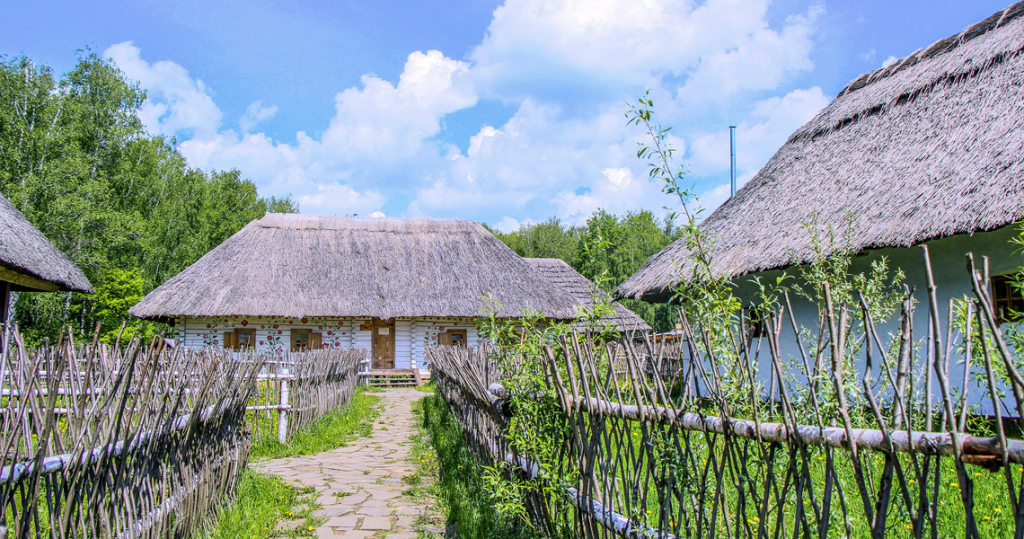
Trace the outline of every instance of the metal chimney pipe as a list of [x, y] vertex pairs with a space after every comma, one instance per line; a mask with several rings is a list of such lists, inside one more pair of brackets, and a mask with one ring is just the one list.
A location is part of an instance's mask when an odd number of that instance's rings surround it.
[[735, 197], [736, 187], [736, 154], [735, 145], [736, 141], [735, 136], [736, 125], [729, 126], [730, 132], [730, 152], [731, 156], [730, 175], [730, 184], [731, 188], [730, 193], [730, 198]]

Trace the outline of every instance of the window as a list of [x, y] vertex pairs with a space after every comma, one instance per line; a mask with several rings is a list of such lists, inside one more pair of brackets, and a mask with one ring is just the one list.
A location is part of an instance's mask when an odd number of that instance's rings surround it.
[[995, 320], [1000, 324], [1007, 322], [1019, 320], [1024, 312], [1024, 298], [1016, 275], [1001, 275], [991, 277], [992, 295]]
[[256, 333], [254, 329], [238, 329], [231, 331], [224, 332], [223, 346], [227, 349], [238, 351], [254, 349], [256, 344]]
[[321, 348], [321, 334], [307, 329], [291, 329], [291, 352], [304, 352]]
[[467, 347], [467, 330], [463, 329], [452, 329], [438, 335], [438, 345], [445, 346], [456, 346]]
[[237, 330], [235, 331], [237, 342], [237, 349], [250, 349], [255, 348], [256, 340], [255, 329], [247, 329], [245, 330]]

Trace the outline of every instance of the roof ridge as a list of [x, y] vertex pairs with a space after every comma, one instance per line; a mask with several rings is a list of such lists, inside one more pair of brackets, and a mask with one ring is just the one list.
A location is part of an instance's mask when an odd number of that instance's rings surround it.
[[971, 25], [961, 32], [952, 36], [938, 40], [926, 48], [919, 49], [887, 66], [865, 73], [856, 78], [840, 91], [836, 98], [852, 93], [873, 83], [893, 75], [924, 60], [952, 51], [964, 44], [991, 31], [1002, 27], [1016, 19], [1024, 15], [1024, 0], [1011, 5], [1006, 8], [979, 22]]

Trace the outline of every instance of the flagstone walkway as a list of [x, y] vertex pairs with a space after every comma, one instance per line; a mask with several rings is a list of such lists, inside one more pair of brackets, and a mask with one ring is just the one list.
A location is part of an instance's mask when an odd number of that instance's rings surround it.
[[277, 475], [294, 485], [314, 488], [320, 508], [313, 515], [327, 519], [315, 532], [317, 537], [360, 539], [369, 538], [412, 539], [417, 536], [413, 521], [426, 510], [402, 492], [407, 488], [401, 478], [414, 470], [409, 460], [412, 443], [411, 438], [418, 426], [411, 410], [411, 403], [427, 395], [414, 389], [396, 388], [380, 393], [382, 410], [370, 436], [356, 439], [344, 447], [310, 456], [264, 461], [252, 464], [258, 471]]

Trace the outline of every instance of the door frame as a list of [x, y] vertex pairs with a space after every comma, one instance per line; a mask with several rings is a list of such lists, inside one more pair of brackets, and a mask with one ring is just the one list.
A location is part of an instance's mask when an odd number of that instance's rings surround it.
[[[372, 368], [377, 369], [395, 369], [395, 318], [384, 320], [377, 318], [373, 318], [370, 325], [371, 331], [371, 342]], [[378, 348], [379, 328], [388, 328], [388, 336], [385, 340], [389, 341], [390, 347], [390, 357], [379, 357]]]

